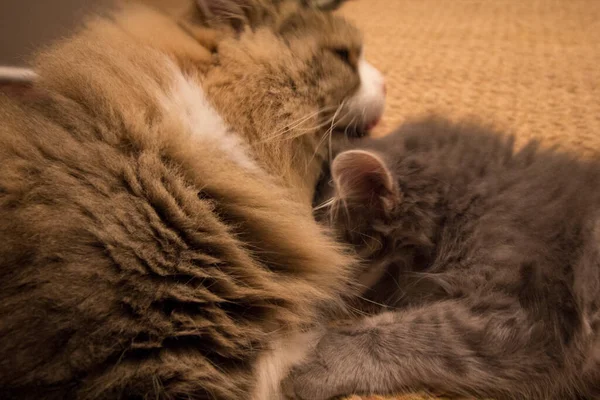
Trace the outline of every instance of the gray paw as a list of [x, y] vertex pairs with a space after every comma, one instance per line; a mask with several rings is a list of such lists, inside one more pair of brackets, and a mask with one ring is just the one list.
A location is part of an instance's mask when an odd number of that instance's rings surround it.
[[292, 369], [288, 376], [282, 383], [282, 391], [287, 400], [327, 400], [337, 395], [333, 391], [334, 388], [328, 386], [328, 372], [325, 366], [317, 360], [308, 361]]
[[356, 336], [352, 335], [356, 329], [348, 328], [348, 333], [343, 329], [328, 332], [321, 337], [314, 349], [310, 351], [306, 359], [291, 370], [287, 377], [282, 383], [282, 391], [288, 399], [299, 400], [328, 400], [339, 396], [352, 394], [352, 390], [356, 381], [356, 365], [360, 365], [358, 357], [362, 353], [356, 350]]
[[324, 371], [314, 370], [310, 367], [295, 368], [286, 379], [282, 382], [282, 390], [286, 398], [290, 400], [326, 400], [330, 398], [326, 393], [327, 389], [323, 380]]

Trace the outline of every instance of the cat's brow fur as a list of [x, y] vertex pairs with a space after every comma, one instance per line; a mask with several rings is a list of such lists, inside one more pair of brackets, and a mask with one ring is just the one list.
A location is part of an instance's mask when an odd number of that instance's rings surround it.
[[[223, 19], [208, 21], [194, 11], [193, 2], [174, 2], [187, 7], [161, 10], [141, 4], [124, 5], [118, 13], [91, 19], [82, 31], [45, 51], [36, 61], [35, 98], [28, 102], [0, 96], [0, 396], [4, 399], [248, 399], [256, 383], [253, 376], [256, 361], [279, 338], [285, 338], [314, 321], [316, 306], [335, 305], [350, 273], [352, 259], [324, 234], [312, 217], [310, 200], [325, 153], [321, 110], [337, 105], [358, 86], [356, 73], [319, 50], [319, 40], [344, 40], [355, 46], [360, 34], [343, 20], [292, 1], [243, 1], [258, 6], [261, 18], [242, 30]], [[188, 117], [195, 109], [177, 110], [179, 90], [189, 90], [195, 100], [205, 95], [235, 134], [253, 150], [247, 153], [257, 168], [244, 168], [213, 142], [214, 132], [202, 132], [203, 124], [190, 126]], [[322, 30], [304, 31], [302, 38], [280, 37], [277, 24], [291, 16], [322, 23]], [[307, 115], [312, 117], [300, 126], [294, 124]], [[158, 7], [168, 2], [148, 1]]]
[[[380, 281], [364, 294], [363, 309], [376, 314], [350, 323], [345, 327], [331, 329], [323, 335], [307, 362], [296, 368], [285, 385], [292, 398], [319, 400], [350, 393], [389, 393], [421, 388], [456, 394], [503, 399], [598, 399], [600, 393], [600, 164], [595, 161], [578, 161], [563, 153], [540, 149], [535, 142], [515, 151], [513, 140], [488, 127], [472, 123], [451, 123], [437, 117], [405, 124], [398, 131], [382, 139], [370, 139], [354, 147], [378, 155], [395, 179], [397, 192], [374, 185], [369, 200], [338, 199], [331, 208], [323, 207], [320, 217], [334, 225], [341, 239], [353, 244], [365, 261], [365, 269], [383, 267]], [[324, 197], [339, 196], [340, 191], [333, 187]], [[372, 175], [369, 182], [381, 179]]]

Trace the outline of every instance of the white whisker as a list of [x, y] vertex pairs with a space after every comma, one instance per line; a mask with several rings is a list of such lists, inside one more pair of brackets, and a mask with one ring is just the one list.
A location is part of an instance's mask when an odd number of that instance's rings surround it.
[[322, 209], [330, 207], [334, 204], [335, 200], [335, 198], [331, 198], [331, 199], [325, 201], [319, 205], [314, 207], [313, 210], [313, 211], [317, 211]]
[[[302, 117], [292, 122], [288, 125], [284, 127], [277, 130], [257, 143], [267, 142], [276, 139], [289, 132], [297, 128], [312, 118], [315, 117], [324, 112], [335, 109], [333, 105], [330, 107], [324, 107]], [[312, 128], [303, 128], [307, 131], [320, 127], [321, 123]], [[327, 122], [322, 125], [325, 125], [329, 122]]]

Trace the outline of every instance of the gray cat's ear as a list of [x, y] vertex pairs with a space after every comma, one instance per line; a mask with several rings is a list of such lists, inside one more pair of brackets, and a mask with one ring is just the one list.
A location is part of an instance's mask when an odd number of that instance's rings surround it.
[[331, 167], [331, 174], [338, 196], [346, 200], [361, 202], [366, 205], [382, 207], [387, 210], [400, 200], [400, 195], [393, 177], [385, 162], [378, 154], [364, 150], [349, 150], [338, 155], [334, 160]]
[[334, 10], [340, 7], [346, 0], [302, 0], [305, 5], [311, 7], [326, 11]]

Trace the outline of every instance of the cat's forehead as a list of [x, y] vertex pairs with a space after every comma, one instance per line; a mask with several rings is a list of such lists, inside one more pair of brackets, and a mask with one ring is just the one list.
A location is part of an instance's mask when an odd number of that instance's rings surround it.
[[362, 47], [363, 36], [361, 31], [348, 21], [339, 15], [321, 12], [317, 10], [301, 8], [296, 7], [288, 10], [283, 10], [275, 22], [273, 29], [285, 37], [312, 38], [324, 46], [331, 47], [347, 47], [359, 49]]

